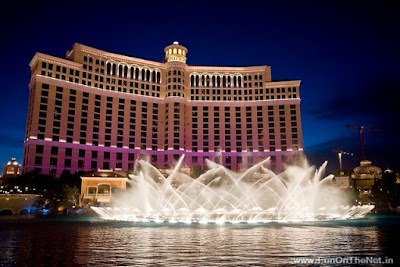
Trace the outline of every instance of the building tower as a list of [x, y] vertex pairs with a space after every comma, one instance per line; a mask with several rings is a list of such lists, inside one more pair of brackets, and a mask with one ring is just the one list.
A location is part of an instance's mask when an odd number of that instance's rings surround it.
[[[175, 151], [173, 155], [172, 154], [173, 161], [177, 161], [180, 156], [185, 150], [185, 101], [185, 70], [187, 67], [186, 60], [187, 60], [186, 56], [188, 52], [187, 48], [181, 45], [176, 41], [171, 45], [167, 46], [164, 50], [165, 54], [166, 74], [166, 83], [165, 128], [165, 145], [164, 150]], [[165, 158], [168, 163], [167, 155]]]

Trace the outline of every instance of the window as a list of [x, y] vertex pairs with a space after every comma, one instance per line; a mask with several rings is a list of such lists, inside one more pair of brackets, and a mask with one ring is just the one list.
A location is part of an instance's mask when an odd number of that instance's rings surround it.
[[42, 165], [43, 158], [40, 156], [36, 156], [35, 159], [35, 165]]
[[38, 153], [42, 154], [44, 150], [44, 149], [43, 145], [36, 145], [36, 153]]
[[110, 194], [111, 190], [110, 189], [110, 185], [102, 184], [103, 185], [99, 185], [98, 188], [98, 194], [101, 195], [106, 195]]
[[97, 169], [97, 161], [91, 161], [91, 169]]
[[58, 153], [58, 147], [52, 146], [51, 149], [51, 154], [53, 155], [57, 155]]
[[104, 159], [110, 159], [110, 152], [104, 152]]
[[65, 159], [64, 162], [64, 166], [67, 167], [71, 167], [71, 159]]
[[65, 156], [72, 156], [72, 148], [66, 148], [65, 151]]
[[50, 160], [50, 166], [57, 166], [57, 158], [55, 158], [51, 157]]

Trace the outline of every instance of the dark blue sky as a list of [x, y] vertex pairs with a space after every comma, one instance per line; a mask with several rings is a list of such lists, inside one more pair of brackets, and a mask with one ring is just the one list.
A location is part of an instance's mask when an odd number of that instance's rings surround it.
[[367, 157], [382, 168], [400, 169], [399, 111], [400, 87], [400, 37], [399, 9], [392, 1], [177, 1], [81, 1], [0, 1], [1, 52], [0, 83], [2, 94], [0, 108], [0, 115], [3, 125], [0, 130], [0, 163], [6, 163], [13, 155], [22, 164], [22, 156], [30, 74], [29, 63], [36, 51], [64, 58], [65, 53], [76, 42], [108, 51], [158, 61], [163, 61], [163, 48], [176, 40], [189, 49], [188, 64], [201, 65], [241, 66], [246, 65], [272, 65], [272, 79], [277, 80], [288, 79], [301, 80], [302, 118], [305, 152], [311, 162], [318, 165], [328, 159], [330, 168], [336, 168], [337, 161], [330, 149], [339, 147], [356, 155], [343, 158], [345, 167], [354, 168], [359, 162], [358, 132], [345, 128], [347, 124], [383, 129], [385, 132], [366, 132]]

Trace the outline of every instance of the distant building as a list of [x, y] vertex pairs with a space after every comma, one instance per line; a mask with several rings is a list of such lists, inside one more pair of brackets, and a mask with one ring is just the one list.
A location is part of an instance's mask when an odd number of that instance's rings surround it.
[[346, 189], [352, 187], [353, 185], [352, 181], [350, 177], [350, 176], [344, 174], [346, 173], [342, 172], [341, 171], [340, 175], [334, 177], [336, 185], [337, 186], [342, 189]]
[[367, 203], [371, 202], [370, 198], [371, 194], [371, 190], [376, 180], [382, 178], [382, 170], [378, 167], [374, 166], [371, 161], [365, 160], [360, 162], [360, 166], [356, 167], [353, 171], [352, 177], [353, 179], [355, 188], [359, 193], [360, 203]]
[[300, 109], [300, 80], [272, 81], [271, 67], [266, 65], [237, 67], [223, 66], [196, 66], [186, 64], [188, 49], [175, 41], [164, 49], [165, 58], [163, 63], [108, 52], [76, 43], [63, 59], [37, 52], [30, 63], [31, 72], [29, 101], [23, 162], [24, 172], [35, 170], [58, 176], [65, 170], [72, 172], [120, 168], [124, 171], [132, 171], [136, 159], [143, 157], [159, 168], [167, 168], [174, 165], [181, 155], [186, 155], [183, 164], [191, 169], [206, 169], [206, 159], [210, 159], [234, 170], [249, 167], [271, 156], [271, 169], [280, 171], [285, 164], [295, 161], [303, 155], [303, 144]]
[[12, 158], [4, 167], [3, 178], [6, 177], [6, 178], [13, 177], [19, 177], [21, 173], [21, 166], [16, 160], [16, 158]]
[[5, 166], [4, 164], [4, 169], [2, 177], [2, 184], [6, 184], [7, 183], [7, 179], [10, 178], [19, 177], [21, 174], [21, 166], [16, 160], [16, 158], [12, 158]]
[[119, 170], [103, 170], [99, 169], [99, 170], [81, 176], [82, 182], [81, 186], [81, 190], [80, 203], [92, 203], [96, 202], [107, 203], [111, 202], [113, 196], [122, 190], [126, 190], [127, 174]]

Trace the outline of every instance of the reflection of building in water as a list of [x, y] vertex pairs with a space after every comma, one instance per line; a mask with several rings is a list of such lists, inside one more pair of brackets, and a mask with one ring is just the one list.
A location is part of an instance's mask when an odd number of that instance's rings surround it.
[[355, 189], [359, 192], [359, 198], [361, 203], [370, 203], [371, 201], [369, 197], [371, 196], [371, 190], [376, 180], [382, 178], [382, 170], [378, 167], [374, 166], [371, 161], [364, 160], [360, 162], [360, 166], [356, 167], [353, 171], [352, 177], [354, 182]]
[[80, 197], [81, 203], [92, 203], [96, 202], [107, 203], [111, 202], [113, 196], [122, 190], [126, 190], [127, 174], [119, 170], [100, 170], [93, 172], [81, 176], [82, 181], [81, 188], [81, 195]]
[[271, 67], [266, 65], [237, 67], [198, 66], [186, 64], [188, 49], [176, 42], [164, 48], [165, 62], [157, 62], [108, 52], [76, 43], [63, 59], [37, 52], [30, 63], [31, 71], [30, 91], [23, 162], [24, 171], [36, 170], [46, 174], [60, 176], [64, 169], [71, 172], [121, 168], [124, 172], [132, 171], [137, 158], [144, 158], [159, 168], [172, 167], [182, 155], [186, 155], [183, 164], [194, 170], [195, 178], [206, 168], [206, 159], [210, 159], [232, 170], [245, 169], [271, 156], [271, 169], [281, 170], [285, 164], [295, 161], [303, 155], [303, 147], [300, 108], [300, 80], [272, 81]]

